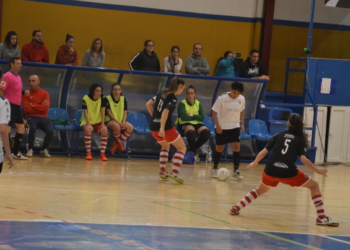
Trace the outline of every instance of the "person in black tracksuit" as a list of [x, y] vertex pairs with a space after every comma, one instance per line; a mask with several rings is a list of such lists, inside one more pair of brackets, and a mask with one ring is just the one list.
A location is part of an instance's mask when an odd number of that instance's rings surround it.
[[156, 53], [152, 50], [154, 50], [154, 42], [150, 40], [146, 40], [144, 44], [144, 50], [136, 54], [129, 64], [131, 70], [135, 70], [150, 71], [160, 72], [160, 65], [159, 60]]
[[316, 208], [317, 216], [316, 223], [317, 225], [338, 227], [339, 223], [335, 222], [331, 218], [326, 216], [323, 205], [323, 200], [318, 182], [314, 180], [308, 175], [296, 168], [295, 163], [298, 155], [303, 164], [315, 173], [327, 176], [327, 170], [323, 168], [317, 168], [306, 157], [308, 141], [306, 135], [303, 130], [304, 126], [301, 116], [295, 113], [288, 118], [288, 130], [276, 134], [268, 143], [265, 149], [262, 150], [251, 164], [247, 166], [248, 168], [256, 166], [268, 153], [269, 151], [273, 150], [271, 155], [265, 167], [260, 185], [247, 194], [239, 203], [232, 207], [230, 211], [232, 215], [238, 215], [240, 210], [263, 194], [269, 191], [270, 187], [275, 187], [280, 183], [286, 184], [295, 187], [304, 187], [310, 189], [312, 199]]

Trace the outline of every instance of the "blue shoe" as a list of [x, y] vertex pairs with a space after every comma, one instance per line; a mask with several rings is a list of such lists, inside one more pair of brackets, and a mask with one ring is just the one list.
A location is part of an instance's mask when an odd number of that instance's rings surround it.
[[184, 182], [184, 180], [179, 177], [180, 176], [173, 174], [175, 173], [171, 173], [170, 172], [169, 177], [173, 179], [177, 182], [181, 184], [185, 183]]

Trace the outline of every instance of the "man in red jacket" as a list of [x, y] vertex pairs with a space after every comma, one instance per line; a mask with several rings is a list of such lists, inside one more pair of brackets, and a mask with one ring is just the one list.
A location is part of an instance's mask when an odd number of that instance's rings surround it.
[[29, 128], [28, 141], [28, 151], [26, 155], [28, 157], [33, 157], [33, 148], [35, 137], [35, 133], [37, 128], [39, 128], [46, 134], [44, 140], [40, 153], [45, 157], [51, 157], [47, 149], [53, 137], [54, 130], [51, 121], [48, 117], [48, 111], [50, 107], [50, 97], [48, 93], [39, 87], [40, 83], [39, 77], [35, 75], [31, 75], [29, 79], [30, 84], [31, 88], [25, 91], [25, 95], [22, 96], [22, 104], [24, 111], [24, 115], [27, 122]]
[[44, 45], [42, 37], [42, 32], [39, 30], [35, 30], [32, 34], [32, 41], [29, 43], [23, 46], [21, 54], [21, 57], [22, 61], [32, 62], [49, 63], [49, 53], [47, 47], [45, 46]]

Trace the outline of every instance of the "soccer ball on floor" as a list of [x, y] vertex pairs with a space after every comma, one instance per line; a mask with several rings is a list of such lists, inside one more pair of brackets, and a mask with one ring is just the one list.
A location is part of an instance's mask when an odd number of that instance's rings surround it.
[[230, 171], [226, 168], [220, 168], [217, 173], [217, 179], [223, 181], [227, 180], [228, 179], [230, 175]]

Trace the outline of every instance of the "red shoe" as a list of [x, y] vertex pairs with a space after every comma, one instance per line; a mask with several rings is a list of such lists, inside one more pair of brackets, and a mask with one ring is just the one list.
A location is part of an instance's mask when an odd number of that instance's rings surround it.
[[118, 147], [119, 151], [125, 151], [125, 148], [123, 144], [119, 142], [118, 143]]
[[120, 144], [116, 141], [113, 141], [112, 146], [110, 150], [110, 151], [113, 155], [118, 148], [120, 146], [117, 144]]
[[86, 160], [92, 160], [92, 153], [91, 152], [87, 152], [86, 155]]
[[104, 153], [101, 153], [100, 155], [100, 159], [103, 161], [108, 161], [108, 159]]

